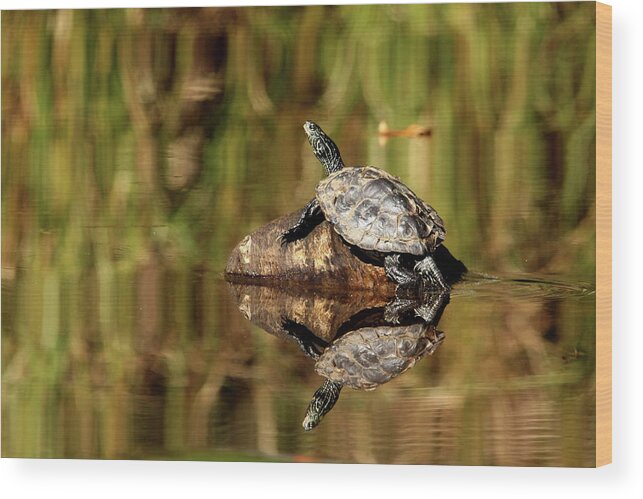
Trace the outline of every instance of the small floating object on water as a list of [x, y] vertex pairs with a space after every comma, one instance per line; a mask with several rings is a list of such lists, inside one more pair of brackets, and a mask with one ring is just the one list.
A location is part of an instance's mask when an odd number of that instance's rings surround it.
[[582, 351], [575, 348], [570, 352], [569, 352], [562, 356], [562, 360], [567, 363], [576, 360], [585, 355], [586, 354]]
[[388, 127], [386, 121], [382, 120], [378, 126], [379, 144], [384, 146], [390, 137], [405, 137], [410, 138], [429, 137], [433, 134], [431, 128], [416, 124], [412, 124], [401, 130], [393, 130]]

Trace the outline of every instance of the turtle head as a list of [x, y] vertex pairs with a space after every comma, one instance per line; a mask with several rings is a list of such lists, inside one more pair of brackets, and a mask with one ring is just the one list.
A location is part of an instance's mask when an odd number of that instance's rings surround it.
[[327, 175], [343, 169], [344, 165], [338, 147], [326, 134], [318, 125], [311, 121], [306, 121], [303, 127], [316, 157], [326, 169]]
[[329, 380], [325, 380], [321, 387], [316, 391], [308, 407], [303, 423], [304, 430], [309, 431], [316, 427], [321, 421], [324, 416], [332, 409], [339, 397], [342, 385], [338, 383]]

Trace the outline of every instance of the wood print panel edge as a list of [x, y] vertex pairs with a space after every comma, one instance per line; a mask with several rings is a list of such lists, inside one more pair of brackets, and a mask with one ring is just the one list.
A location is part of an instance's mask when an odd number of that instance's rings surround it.
[[611, 136], [612, 132], [612, 109], [611, 105], [612, 83], [612, 35], [611, 6], [596, 2], [596, 205], [596, 380], [596, 466], [601, 466], [612, 462], [612, 334], [611, 326], [612, 287], [612, 228], [611, 224], [612, 156]]

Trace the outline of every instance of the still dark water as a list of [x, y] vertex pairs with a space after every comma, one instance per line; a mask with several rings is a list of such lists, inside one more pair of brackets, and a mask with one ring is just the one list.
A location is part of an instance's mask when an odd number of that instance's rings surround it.
[[[305, 318], [322, 310], [330, 311], [326, 335], [332, 335], [332, 322], [342, 321], [367, 307], [381, 304], [374, 298], [354, 293], [339, 298], [228, 284], [217, 276], [194, 275], [192, 282], [173, 282], [166, 296], [158, 296], [162, 277], [145, 292], [145, 300], [157, 300], [169, 309], [156, 311], [163, 324], [150, 324], [117, 298], [111, 303], [92, 304], [79, 297], [86, 313], [101, 321], [101, 306], [116, 314], [103, 320], [138, 324], [134, 329], [110, 330], [106, 338], [97, 324], [89, 346], [72, 342], [59, 347], [51, 331], [40, 331], [38, 344], [29, 349], [30, 359], [12, 358], [3, 376], [4, 452], [7, 456], [160, 459], [188, 459], [504, 465], [589, 466], [593, 464], [594, 428], [594, 296], [584, 286], [535, 280], [529, 283], [506, 279], [495, 281], [472, 279], [456, 285], [438, 327], [446, 337], [434, 354], [421, 359], [413, 368], [372, 392], [344, 389], [336, 406], [313, 432], [304, 433], [301, 425], [307, 404], [323, 379], [313, 372], [314, 361], [304, 355], [295, 343], [252, 324], [242, 316], [258, 316], [266, 324], [286, 316]], [[194, 329], [184, 327], [177, 316], [168, 324], [170, 310], [181, 311]], [[181, 290], [203, 288], [202, 301], [194, 303], [193, 296]], [[40, 296], [31, 298], [45, 307], [52, 298]], [[38, 368], [41, 376], [30, 374]]]
[[[387, 6], [177, 10], [3, 12], [2, 245], [2, 456], [12, 457], [241, 460], [544, 466], [590, 466], [594, 465], [595, 396], [594, 34], [593, 5], [576, 4]], [[447, 226], [446, 246], [474, 272], [455, 286], [437, 327], [445, 337], [434, 353], [372, 392], [344, 388], [335, 407], [312, 432], [301, 427], [307, 405], [322, 380], [296, 343], [276, 330], [284, 317], [305, 323], [330, 342], [337, 327], [364, 311], [386, 305], [374, 293], [345, 292], [333, 295], [290, 285], [282, 289], [227, 284], [223, 274], [228, 254], [245, 235], [277, 217], [305, 206], [322, 174], [301, 129], [306, 118], [319, 122], [336, 141], [347, 164], [374, 164], [398, 176], [441, 214]], [[377, 132], [380, 121], [402, 133], [386, 138]]]

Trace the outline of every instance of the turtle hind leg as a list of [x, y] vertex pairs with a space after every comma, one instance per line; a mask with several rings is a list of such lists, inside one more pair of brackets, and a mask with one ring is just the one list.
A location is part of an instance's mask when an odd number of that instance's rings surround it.
[[440, 270], [431, 255], [427, 255], [415, 265], [414, 269], [432, 288], [439, 289], [448, 290], [449, 288]]
[[400, 298], [396, 296], [396, 298], [385, 306], [384, 311], [384, 317], [385, 321], [394, 324], [399, 324], [401, 319], [404, 314], [413, 309], [416, 304], [416, 300]]
[[325, 219], [322, 211], [316, 198], [313, 198], [305, 207], [297, 222], [289, 229], [281, 234], [279, 238], [282, 246], [291, 242], [304, 238], [318, 225]]
[[421, 305], [415, 308], [415, 315], [423, 319], [428, 324], [437, 324], [441, 317], [443, 311], [447, 304], [449, 303], [450, 297], [448, 290], [440, 290], [440, 291], [428, 293], [422, 301]]
[[384, 262], [385, 271], [388, 278], [399, 286], [407, 286], [415, 284], [418, 282], [417, 275], [412, 272], [407, 268], [403, 264], [400, 260], [400, 254], [392, 254], [386, 256]]

